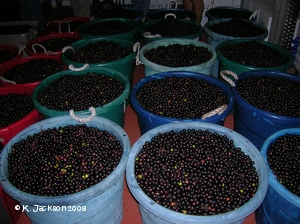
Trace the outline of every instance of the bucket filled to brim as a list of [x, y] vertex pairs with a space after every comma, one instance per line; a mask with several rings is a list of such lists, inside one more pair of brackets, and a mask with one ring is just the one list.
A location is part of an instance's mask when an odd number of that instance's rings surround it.
[[210, 75], [211, 69], [216, 60], [216, 53], [214, 49], [210, 46], [200, 41], [185, 39], [181, 39], [176, 38], [170, 39], [158, 40], [145, 45], [141, 49], [138, 59], [136, 63], [144, 65], [144, 72], [146, 77], [158, 73], [170, 71], [183, 71], [196, 72], [201, 73], [206, 75]]
[[230, 18], [245, 19], [252, 20], [256, 19], [257, 12], [253, 12], [249, 10], [235, 7], [219, 6], [221, 7], [216, 7], [208, 9], [205, 13], [205, 15], [208, 19], [208, 21], [224, 18]]
[[[124, 174], [130, 148], [130, 144], [128, 136], [120, 126], [110, 120], [95, 116], [91, 121], [79, 122], [67, 115], [46, 119], [32, 125], [16, 135], [5, 147], [0, 155], [1, 173], [1, 184], [5, 192], [13, 198], [20, 202], [21, 206], [32, 223], [120, 223], [123, 215], [123, 198]], [[25, 159], [18, 161], [17, 156]], [[35, 169], [38, 163], [39, 170]], [[43, 211], [39, 210], [44, 207]]]
[[[261, 149], [261, 154], [267, 163], [269, 171], [269, 181], [268, 190], [265, 199], [256, 212], [256, 224], [262, 224], [269, 223], [273, 224], [278, 223], [300, 223], [300, 212], [299, 176], [299, 172], [297, 168], [295, 169], [299, 164], [300, 134], [300, 128], [292, 128], [290, 129], [286, 129], [276, 132], [266, 139]], [[283, 170], [289, 173], [287, 175], [281, 171]]]
[[0, 82], [3, 87], [25, 87], [33, 90], [42, 80], [48, 77], [57, 72], [67, 69], [67, 66], [62, 62], [60, 57], [55, 55], [45, 55], [41, 56], [37, 55], [33, 56], [24, 57], [20, 58], [9, 63], [0, 69]]
[[125, 76], [132, 86], [135, 63], [135, 58], [139, 50], [139, 43], [133, 43], [129, 41], [123, 39], [106, 37], [107, 38], [100, 38], [88, 39], [80, 40], [68, 46], [63, 49], [61, 57], [63, 62], [68, 66], [70, 70], [78, 71], [83, 70], [88, 67], [95, 67], [110, 68], [115, 70], [119, 72]]
[[28, 55], [32, 56], [37, 55], [56, 55], [60, 56], [62, 49], [66, 46], [68, 46], [74, 42], [75, 42], [81, 39], [77, 34], [52, 34], [44, 36], [32, 40], [27, 43], [26, 46], [25, 51]]
[[[299, 112], [300, 104], [300, 95], [299, 91], [300, 85], [300, 77], [295, 76], [288, 73], [273, 71], [252, 71], [246, 72], [238, 76], [232, 72], [228, 71], [222, 71], [220, 74], [226, 81], [230, 83], [235, 102], [234, 109], [234, 130], [247, 138], [259, 149], [260, 149], [264, 141], [271, 135], [276, 132], [284, 129], [300, 127], [300, 116]], [[235, 81], [233, 82], [227, 75], [234, 77]]]
[[[126, 181], [131, 193], [138, 202], [143, 224], [195, 223], [242, 223], [262, 202], [266, 194], [268, 185], [268, 171], [267, 166], [260, 153], [254, 145], [238, 133], [219, 125], [200, 122], [177, 122], [159, 126], [142, 135], [133, 145], [130, 152], [126, 168]], [[239, 181], [233, 179], [242, 177], [244, 185]], [[226, 192], [232, 192], [227, 197]], [[244, 174], [237, 174], [240, 170]]]
[[131, 89], [130, 98], [131, 106], [137, 114], [141, 135], [158, 126], [169, 123], [186, 122], [206, 122], [224, 125], [224, 120], [230, 113], [233, 107], [234, 103], [233, 97], [230, 89], [220, 81], [214, 78], [203, 74], [192, 72], [185, 72], [176, 71], [172, 72], [159, 73], [142, 79]]
[[90, 18], [86, 17], [66, 17], [68, 18], [64, 18], [57, 20], [49, 21], [47, 24], [46, 28], [49, 34], [77, 34], [77, 29], [83, 24], [90, 21]]
[[22, 50], [20, 50], [17, 46], [11, 45], [0, 45], [0, 69], [7, 64], [13, 61], [22, 57]]
[[[204, 30], [207, 35], [207, 43], [215, 49], [221, 43], [228, 40], [236, 39], [259, 40], [264, 40], [268, 35], [268, 31], [266, 27], [254, 21], [247, 20], [241, 19], [224, 18], [222, 19], [218, 19], [212, 20], [206, 23], [204, 27]], [[218, 59], [212, 68], [212, 73], [215, 78], [218, 78], [218, 71], [219, 65]]]
[[92, 16], [91, 20], [101, 19], [116, 18], [131, 19], [137, 22], [141, 23], [144, 17], [145, 16], [143, 11], [140, 9], [132, 7], [120, 6], [118, 7], [105, 9], [101, 10], [93, 16]]
[[139, 24], [138, 22], [131, 19], [115, 18], [109, 18], [107, 19], [99, 19], [88, 22], [82, 25], [78, 28], [78, 32], [79, 36], [83, 39], [91, 39], [95, 38], [108, 37], [124, 39], [125, 40], [134, 42], [138, 41], [137, 36], [139, 28]]
[[27, 127], [41, 120], [41, 117], [39, 113], [35, 108], [32, 102], [31, 98], [33, 90], [23, 87], [6, 87], [4, 88], [0, 88], [0, 93], [1, 109], [0, 111], [1, 115], [0, 138], [0, 144], [4, 145], [8, 143], [14, 136]]
[[191, 39], [199, 40], [203, 32], [203, 27], [199, 24], [194, 21], [183, 19], [179, 19], [175, 17], [167, 18], [153, 20], [144, 23], [140, 28], [140, 34], [143, 38], [143, 43], [144, 45], [157, 40], [174, 38]]
[[275, 71], [284, 72], [291, 68], [293, 61], [292, 54], [291, 56], [290, 52], [278, 45], [268, 42], [261, 40], [234, 39], [233, 39], [225, 41], [219, 44], [216, 48], [217, 57], [219, 61], [219, 72], [223, 70], [228, 70], [232, 71], [238, 75], [248, 71], [259, 70], [271, 70]]
[[32, 98], [34, 104], [36, 108], [43, 116], [45, 118], [60, 116], [69, 114], [75, 117], [82, 115], [93, 117], [94, 116], [100, 116], [113, 121], [122, 127], [124, 127], [124, 117], [126, 101], [129, 95], [130, 85], [127, 79], [120, 73], [111, 69], [97, 67], [99, 68], [90, 68], [80, 71], [72, 71], [68, 70], [56, 73], [41, 82], [34, 90]]

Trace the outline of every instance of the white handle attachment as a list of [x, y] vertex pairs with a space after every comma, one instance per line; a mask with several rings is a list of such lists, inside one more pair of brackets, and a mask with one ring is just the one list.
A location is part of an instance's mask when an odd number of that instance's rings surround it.
[[136, 65], [139, 65], [143, 63], [139, 60], [140, 50], [140, 43], [138, 42], [136, 42], [133, 47], [133, 51], [135, 52], [138, 51], [136, 57]]
[[235, 81], [233, 81], [224, 74], [226, 74], [230, 75], [236, 80], [238, 80], [238, 75], [235, 73], [229, 70], [223, 70], [220, 72], [220, 76], [232, 86], [234, 87], [236, 86], [234, 82]]
[[249, 20], [251, 20], [256, 17], [257, 17], [256, 20], [257, 22], [258, 20], [258, 16], [256, 16], [260, 13], [260, 9], [256, 10], [249, 18]]
[[146, 38], [157, 38], [162, 36], [159, 34], [155, 34], [153, 35], [149, 32], [147, 31], [143, 33], [143, 36]]
[[71, 70], [74, 71], [82, 71], [88, 68], [89, 66], [89, 64], [85, 64], [81, 67], [79, 68], [75, 68], [73, 64], [71, 64], [67, 67]]
[[74, 53], [75, 53], [75, 49], [73, 47], [69, 46], [65, 46], [62, 50], [62, 53], [64, 53], [68, 50], [72, 50], [73, 52]]
[[223, 113], [227, 108], [228, 107], [227, 104], [225, 104], [216, 109], [210, 112], [206, 113], [202, 115], [201, 119], [204, 120], [207, 118], [214, 116], [214, 115]]
[[91, 113], [92, 114], [88, 117], [84, 118], [80, 118], [76, 116], [73, 109], [69, 112], [71, 117], [75, 120], [82, 123], [84, 122], [88, 122], [92, 120], [96, 115], [96, 111], [95, 108], [91, 107], [90, 106], [89, 110]]
[[164, 18], [167, 18], [168, 16], [172, 16], [173, 18], [177, 18], [177, 16], [173, 13], [169, 13], [165, 14]]
[[173, 8], [177, 9], [178, 5], [177, 1], [173, 0], [170, 0], [167, 5], [167, 9], [168, 7], [170, 10], [171, 6], [171, 3], [175, 3], [175, 7]]
[[7, 83], [16, 84], [16, 82], [9, 80], [6, 79], [2, 76], [0, 76], [0, 80], [1, 80]]

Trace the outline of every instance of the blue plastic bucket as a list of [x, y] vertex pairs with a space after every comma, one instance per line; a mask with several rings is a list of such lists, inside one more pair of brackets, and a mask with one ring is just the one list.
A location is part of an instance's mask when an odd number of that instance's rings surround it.
[[[265, 26], [254, 21], [247, 21], [250, 23], [254, 26], [262, 30], [263, 34], [258, 36], [241, 38], [242, 37], [236, 37], [219, 34], [215, 32], [210, 29], [213, 25], [218, 24], [232, 20], [232, 18], [224, 18], [222, 19], [215, 19], [210, 21], [205, 24], [204, 29], [204, 30], [207, 35], [207, 42], [214, 50], [221, 43], [228, 40], [235, 39], [259, 40], [264, 40], [268, 35], [268, 31], [266, 27]], [[219, 64], [218, 60], [217, 60], [211, 69], [211, 73], [213, 77], [218, 78], [218, 74]], [[247, 20], [242, 20], [245, 21]]]
[[[183, 71], [196, 72], [204, 74], [209, 76], [211, 72], [211, 68], [217, 59], [216, 53], [214, 49], [210, 46], [200, 41], [193, 40], [187, 39], [181, 39], [175, 38], [173, 39], [166, 39], [154, 41], [145, 45], [142, 47], [140, 52], [139, 57], [140, 62], [144, 65], [144, 73], [146, 77], [157, 73], [171, 71]], [[212, 58], [208, 61], [202, 64], [193, 66], [181, 67], [171, 67], [159, 65], [150, 61], [145, 57], [145, 53], [150, 50], [156, 48], [160, 46], [165, 46], [174, 45], [172, 44], [176, 44], [187, 45], [192, 44], [198, 47], [204, 47], [208, 49], [212, 54]]]
[[276, 177], [271, 170], [268, 164], [267, 155], [268, 150], [271, 144], [278, 138], [286, 134], [293, 134], [300, 135], [300, 128], [291, 128], [289, 129], [285, 129], [277, 132], [268, 137], [263, 144], [261, 149], [261, 153], [263, 157], [267, 163], [269, 171], [269, 179], [268, 190], [265, 198], [263, 202], [260, 206], [256, 213], [256, 220], [257, 224], [261, 224], [270, 223], [274, 224], [277, 223], [300, 223], [300, 198], [288, 190], [278, 181]]
[[[271, 135], [277, 131], [284, 129], [300, 127], [300, 117], [290, 117], [277, 115], [273, 113], [268, 112], [255, 107], [244, 100], [238, 93], [235, 87], [232, 87], [232, 92], [234, 96], [235, 100], [234, 111], [234, 130], [247, 138], [259, 149], [260, 149], [264, 141]], [[259, 77], [267, 75], [275, 77], [279, 77], [288, 79], [296, 82], [300, 82], [300, 77], [294, 76], [290, 74], [282, 72], [272, 71], [249, 71], [251, 72], [246, 72], [238, 76], [238, 80], [234, 81], [237, 86], [240, 81], [244, 80], [250, 77]]]
[[[224, 125], [225, 118], [229, 115], [234, 105], [234, 101], [232, 93], [230, 89], [224, 84], [220, 81], [216, 79], [206, 75], [198, 73], [192, 72], [185, 72], [176, 71], [172, 72], [159, 73], [145, 78], [144, 78], [137, 83], [133, 88], [130, 93], [130, 100], [132, 108], [134, 109], [138, 116], [138, 121], [140, 129], [141, 135], [152, 129], [158, 126], [169, 123], [180, 122], [180, 121], [185, 122], [190, 122], [194, 121], [213, 123], [220, 125]], [[162, 79], [169, 77], [184, 77], [188, 78], [201, 79], [221, 88], [228, 102], [227, 107], [224, 111], [219, 114], [214, 115], [205, 119], [200, 118], [194, 119], [179, 119], [162, 116], [153, 113], [143, 108], [138, 102], [136, 98], [139, 92], [144, 86], [145, 84], [150, 82], [156, 79]]]
[[[1, 184], [5, 192], [13, 198], [20, 202], [21, 207], [29, 218], [32, 223], [51, 223], [55, 224], [60, 223], [101, 223], [105, 224], [110, 223], [120, 224], [123, 214], [122, 193], [123, 195], [124, 174], [130, 148], [129, 138], [123, 129], [115, 123], [105, 118], [95, 117], [90, 121], [85, 123], [80, 123], [89, 126], [95, 127], [101, 130], [105, 130], [114, 135], [119, 140], [123, 150], [123, 155], [116, 169], [106, 178], [99, 183], [83, 191], [69, 195], [48, 197], [40, 196], [29, 194], [19, 190], [12, 185], [8, 178], [8, 166], [7, 162], [8, 154], [11, 152], [13, 144], [34, 134], [46, 129], [55, 127], [80, 124], [68, 115], [47, 119], [30, 126], [19, 133], [6, 145], [1, 154], [0, 160], [1, 174], [0, 172]], [[43, 212], [39, 211], [35, 212], [38, 206], [44, 209]]]
[[[171, 123], [159, 126], [142, 135], [134, 144], [131, 149], [126, 168], [126, 178], [127, 184], [131, 192], [138, 202], [143, 224], [169, 224], [173, 223], [180, 224], [197, 224], [201, 223], [206, 224], [227, 223], [243, 223], [245, 218], [257, 209], [257, 208], [262, 202], [266, 194], [268, 185], [268, 171], [267, 166], [259, 151], [254, 145], [241, 135], [231, 130], [219, 125], [200, 122], [179, 122], [175, 123]], [[240, 147], [243, 152], [251, 157], [251, 158], [255, 163], [254, 165], [258, 173], [259, 179], [258, 189], [255, 195], [245, 204], [237, 209], [224, 214], [207, 216], [197, 216], [180, 213], [170, 210], [158, 204], [147, 196], [142, 190], [136, 181], [135, 170], [135, 161], [137, 156], [145, 142], [149, 141], [159, 133], [163, 133], [171, 131], [179, 131], [184, 129], [207, 130], [221, 135], [225, 135], [230, 139], [234, 141], [236, 147]]]

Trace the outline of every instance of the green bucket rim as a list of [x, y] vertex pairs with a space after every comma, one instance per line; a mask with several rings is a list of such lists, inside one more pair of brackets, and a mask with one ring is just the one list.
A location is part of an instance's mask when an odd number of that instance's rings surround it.
[[[71, 74], [72, 75], [80, 75], [85, 74], [89, 72], [95, 72], [101, 74], [108, 75], [116, 78], [123, 84], [125, 88], [123, 92], [119, 97], [112, 101], [100, 107], [95, 108], [96, 112], [96, 116], [99, 116], [104, 113], [106, 113], [123, 103], [125, 108], [126, 100], [129, 96], [130, 88], [130, 84], [126, 77], [121, 73], [112, 69], [106, 68], [93, 68], [88, 68], [84, 70], [80, 71], [75, 71], [67, 70], [56, 73], [41, 81], [36, 87], [33, 92], [32, 97], [33, 102], [35, 107], [40, 113], [49, 117], [53, 117], [53, 113], [57, 116], [69, 115], [70, 111], [61, 111], [50, 109], [42, 105], [38, 101], [38, 96], [45, 88], [49, 86], [51, 82], [57, 79], [62, 76]], [[80, 111], [74, 111], [74, 115], [88, 115], [91, 113], [88, 109]], [[102, 113], [100, 114], [98, 115], [98, 113]]]
[[[165, 72], [166, 70], [171, 71], [180, 71], [180, 69], [184, 70], [184, 68], [195, 69], [200, 66], [203, 66], [202, 70], [203, 69], [209, 68], [214, 64], [217, 59], [217, 55], [215, 50], [209, 45], [203, 42], [194, 40], [186, 39], [181, 39], [176, 38], [172, 39], [166, 39], [154, 41], [150, 43], [147, 44], [141, 48], [140, 55], [140, 60], [143, 64], [151, 67], [155, 67], [155, 69], [159, 72]], [[159, 65], [152, 62], [145, 58], [145, 52], [151, 49], [155, 48], [159, 46], [166, 46], [171, 45], [174, 44], [180, 44], [184, 45], [191, 44], [198, 46], [206, 47], [212, 54], [212, 58], [208, 61], [199, 65], [184, 67], [171, 67]], [[154, 45], [155, 47], [152, 46]]]
[[105, 37], [99, 37], [101, 38], [83, 39], [75, 42], [70, 45], [74, 50], [76, 50], [87, 45], [87, 44], [92, 43], [103, 41], [111, 41], [115, 43], [119, 44], [124, 47], [128, 47], [133, 49], [131, 50], [133, 50], [131, 54], [119, 60], [102, 63], [84, 63], [76, 62], [72, 61], [65, 56], [71, 54], [67, 52], [71, 52], [69, 51], [62, 52], [61, 57], [63, 62], [68, 65], [73, 65], [78, 68], [83, 66], [87, 64], [92, 67], [109, 67], [117, 66], [121, 63], [125, 63], [135, 58], [137, 54], [137, 52], [134, 48], [134, 43], [130, 41], [119, 38]]
[[140, 26], [139, 31], [140, 34], [144, 39], [149, 41], [150, 40], [154, 41], [164, 39], [176, 39], [180, 38], [189, 39], [194, 39], [201, 36], [204, 31], [203, 27], [199, 24], [194, 21], [185, 19], [177, 18], [175, 18], [187, 24], [191, 24], [193, 26], [201, 28], [199, 30], [199, 31], [191, 35], [188, 35], [180, 37], [160, 37], [150, 38], [144, 37], [145, 30], [150, 26], [154, 24], [163, 20], [165, 19], [163, 17], [162, 19], [158, 19], [152, 20], [147, 21]]
[[[218, 23], [229, 21], [234, 19], [232, 18], [221, 18], [219, 19], [215, 19], [207, 22], [204, 26], [204, 30], [208, 36], [209, 35], [212, 39], [216, 39], [226, 40], [230, 38], [231, 39], [235, 38], [236, 39], [265, 39], [268, 35], [268, 29], [262, 24], [258, 23], [255, 21], [248, 20], [244, 19], [240, 19], [243, 21], [248, 22], [264, 30], [264, 32], [262, 35], [250, 37], [236, 37], [232, 36], [224, 35], [214, 32], [211, 30], [210, 29], [211, 26], [215, 24], [220, 24]], [[213, 38], [214, 37], [216, 38]]]
[[[217, 46], [215, 50], [216, 50], [217, 58], [219, 61], [229, 65], [232, 66], [241, 68], [245, 70], [270, 70], [285, 71], [289, 69], [292, 66], [293, 62], [293, 58], [291, 54], [285, 49], [278, 45], [262, 40], [239, 39], [231, 39], [233, 40], [228, 40], [221, 43]], [[254, 41], [259, 42], [265, 45], [276, 49], [280, 51], [282, 56], [288, 58], [288, 62], [284, 65], [273, 67], [258, 67], [243, 65], [232, 61], [221, 55], [220, 50], [224, 47], [233, 43], [252, 42], [250, 41]]]
[[[77, 30], [78, 35], [83, 39], [90, 39], [100, 37], [112, 37], [119, 38], [123, 36], [128, 36], [133, 35], [138, 32], [139, 27], [139, 23], [136, 21], [131, 19], [121, 18], [104, 18], [102, 19], [98, 19], [91, 21], [90, 21], [79, 26]], [[85, 27], [87, 27], [100, 23], [108, 22], [109, 21], [120, 21], [126, 24], [132, 25], [135, 26], [134, 29], [131, 30], [125, 33], [123, 33], [112, 35], [106, 35], [108, 36], [102, 35], [104, 36], [96, 35], [91, 35], [83, 33], [82, 29]]]

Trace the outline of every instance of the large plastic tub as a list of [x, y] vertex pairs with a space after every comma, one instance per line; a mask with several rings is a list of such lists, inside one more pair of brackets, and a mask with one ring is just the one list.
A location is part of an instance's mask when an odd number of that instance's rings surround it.
[[[27, 116], [16, 122], [6, 127], [0, 128], [0, 144], [6, 145], [14, 136], [27, 127], [41, 120], [41, 117], [39, 113], [36, 109], [33, 109]], [[30, 96], [33, 94], [33, 90], [29, 89], [25, 87], [6, 87], [4, 88], [0, 88], [0, 95], [5, 95], [13, 93], [25, 94]]]
[[[224, 125], [225, 118], [229, 115], [234, 105], [234, 101], [232, 93], [230, 89], [224, 84], [218, 80], [203, 74], [192, 72], [185, 72], [176, 71], [172, 72], [168, 72], [160, 73], [144, 78], [137, 83], [131, 91], [130, 96], [130, 100], [132, 108], [134, 109], [138, 116], [138, 121], [140, 129], [140, 133], [143, 134], [152, 129], [158, 126], [169, 123], [182, 122], [201, 122], [214, 123], [220, 125]], [[227, 108], [219, 114], [217, 113], [214, 115], [205, 119], [200, 118], [192, 119], [179, 119], [162, 116], [153, 113], [143, 108], [137, 101], [136, 97], [145, 84], [157, 79], [169, 78], [167, 77], [183, 77], [197, 79], [201, 79], [221, 88], [224, 95], [228, 101]]]
[[[40, 104], [38, 100], [39, 95], [44, 89], [48, 87], [50, 83], [56, 80], [60, 77], [66, 75], [80, 75], [95, 72], [99, 74], [103, 74], [108, 76], [117, 78], [121, 83], [124, 87], [124, 92], [116, 99], [100, 107], [95, 108], [96, 112], [96, 116], [100, 116], [111, 120], [116, 123], [122, 127], [124, 127], [124, 118], [126, 99], [128, 98], [130, 89], [130, 85], [127, 79], [120, 73], [114, 70], [106, 68], [101, 68], [88, 68], [82, 71], [72, 71], [68, 70], [56, 73], [49, 77], [43, 80], [35, 89], [32, 96], [33, 102], [37, 110], [42, 114], [44, 119], [48, 118], [53, 117], [61, 116], [69, 114], [69, 111], [61, 111], [50, 109]], [[90, 115], [90, 111], [88, 109], [83, 111], [75, 111], [75, 115], [83, 115], [87, 116]]]
[[47, 32], [51, 34], [77, 34], [77, 28], [84, 23], [89, 22], [90, 20], [90, 18], [86, 17], [66, 17], [68, 18], [64, 18], [57, 20], [48, 22], [46, 28]]
[[[198, 30], [198, 31], [190, 35], [173, 37], [155, 37], [156, 34], [151, 35], [147, 35], [147, 29], [157, 23], [165, 19], [156, 19], [158, 20], [154, 20], [148, 21], [142, 24], [139, 31], [143, 39], [143, 44], [145, 45], [151, 42], [158, 40], [174, 38], [185, 39], [192, 39], [199, 40], [203, 32], [204, 31], [202, 26], [194, 21], [192, 21], [184, 19], [177, 19], [184, 23], [190, 26], [192, 26], [199, 29]], [[166, 27], [165, 27], [166, 29], [168, 28]]]
[[16, 54], [16, 56], [2, 63], [0, 63], [0, 69], [6, 65], [7, 64], [22, 57], [22, 56], [21, 52], [17, 46], [11, 45], [0, 45], [0, 51], [9, 51]]
[[250, 19], [252, 20], [256, 18], [250, 18], [253, 13], [254, 12], [248, 11], [250, 10], [234, 7], [221, 6], [219, 7], [211, 8], [205, 12], [205, 15], [208, 19], [208, 21], [224, 18], [233, 18], [246, 19]]
[[[291, 56], [290, 52], [283, 48], [278, 45], [268, 42], [260, 40], [235, 39], [231, 39], [233, 40], [228, 40], [221, 43], [217, 46], [215, 50], [216, 50], [217, 58], [219, 61], [219, 72], [223, 70], [229, 70], [234, 72], [238, 75], [248, 71], [259, 70], [271, 70], [284, 72], [291, 68], [293, 61], [292, 54]], [[249, 66], [233, 62], [222, 55], [221, 56], [220, 50], [224, 48], [229, 45], [248, 42], [250, 41], [256, 41], [261, 43], [271, 48], [276, 49], [280, 52], [283, 57], [287, 59], [287, 63], [283, 65], [274, 67], [257, 67]], [[241, 52], [241, 54], [244, 54], [248, 52], [246, 52]]]
[[[134, 44], [131, 42], [123, 39], [117, 38], [105, 37], [107, 38], [99, 38], [80, 40], [70, 45], [69, 47], [73, 48], [76, 52], [76, 50], [85, 46], [91, 43], [95, 43], [101, 41], [111, 41], [115, 43], [119, 44], [124, 47], [133, 48], [132, 53], [124, 58], [114, 61], [102, 63], [87, 63], [90, 68], [91, 67], [99, 67], [110, 68], [120, 72], [121, 73], [126, 77], [131, 84], [132, 84], [135, 65], [135, 61], [134, 60], [137, 54], [137, 50], [135, 49], [134, 48]], [[83, 68], [86, 64], [86, 63], [80, 63], [72, 61], [68, 58], [72, 52], [72, 50], [68, 50], [63, 51], [61, 56], [62, 60], [65, 64], [69, 66], [71, 65], [75, 67], [75, 69], [79, 69]]]
[[[133, 42], [133, 43], [137, 41], [138, 41], [137, 36], [139, 28], [139, 23], [135, 21], [130, 19], [116, 18], [110, 18], [106, 19], [100, 19], [92, 21], [85, 23], [79, 27], [77, 31], [79, 36], [83, 39], [91, 39], [96, 38], [107, 37], [118, 38]], [[126, 24], [132, 26], [132, 28], [130, 31], [113, 35], [91, 35], [86, 33], [85, 34], [83, 29], [86, 28], [88, 29], [89, 27], [103, 23], [109, 22], [113, 22], [113, 21], [117, 22], [121, 22], [122, 24]]]
[[[284, 129], [300, 127], [300, 117], [290, 117], [277, 115], [260, 109], [252, 105], [244, 100], [238, 93], [235, 87], [231, 87], [235, 99], [234, 112], [234, 130], [244, 136], [248, 139], [259, 149], [260, 149], [264, 141], [270, 136], [276, 132]], [[241, 81], [249, 77], [259, 77], [263, 76], [268, 75], [272, 77], [279, 77], [288, 79], [296, 82], [300, 82], [300, 77], [294, 76], [290, 74], [282, 72], [272, 71], [251, 71], [243, 73], [239, 76], [238, 80], [235, 81], [235, 85], [238, 86]]]
[[[46, 47], [42, 45], [42, 42], [47, 41], [53, 40], [58, 40], [62, 38], [70, 38], [74, 39], [74, 42], [80, 40], [81, 38], [77, 35], [79, 34], [67, 34], [63, 33], [65, 34], [51, 34], [37, 38], [34, 39], [30, 41], [26, 44], [25, 52], [30, 56], [42, 56], [46, 54], [47, 55], [55, 55], [60, 56], [63, 48], [64, 47], [63, 45], [60, 51], [52, 51]], [[40, 53], [36, 52], [38, 46], [42, 47], [44, 48], [44, 52]]]
[[99, 19], [112, 18], [116, 18], [131, 19], [139, 23], [141, 23], [144, 17], [145, 16], [143, 11], [139, 9], [132, 7], [121, 6], [116, 8], [111, 9], [107, 9], [99, 11], [99, 12], [92, 16], [91, 21], [94, 20]]
[[[32, 60], [41, 59], [45, 58], [46, 59], [52, 59], [54, 60], [62, 63], [62, 61], [60, 57], [56, 55], [46, 55], [40, 56], [42, 55], [38, 55], [34, 56], [31, 56], [20, 58], [9, 63], [0, 69], [0, 76], [2, 76], [4, 77], [4, 81], [3, 79], [0, 79], [0, 84], [4, 87], [24, 87], [28, 88], [32, 90], [39, 84], [41, 80], [27, 83], [12, 83], [13, 80], [6, 80], [5, 73], [11, 69], [15, 66], [23, 64], [28, 62]], [[65, 66], [64, 64], [61, 70], [66, 70], [67, 68], [66, 64]]]
[[[85, 190], [76, 193], [63, 196], [58, 196], [48, 197], [33, 195], [19, 190], [10, 183], [9, 178], [7, 158], [12, 149], [13, 144], [34, 134], [46, 129], [55, 127], [80, 124], [75, 120], [67, 115], [47, 119], [30, 126], [14, 137], [4, 148], [0, 156], [1, 174], [1, 184], [5, 192], [13, 198], [20, 202], [21, 205], [27, 207], [24, 211], [32, 223], [51, 223], [55, 224], [60, 223], [109, 223], [116, 224], [121, 222], [123, 213], [122, 194], [123, 194], [124, 174], [130, 148], [129, 138], [123, 129], [113, 122], [104, 118], [98, 117], [94, 117], [91, 121], [80, 123], [89, 126], [95, 127], [101, 130], [105, 130], [114, 135], [119, 140], [123, 150], [123, 155], [116, 169], [106, 178], [97, 184]], [[37, 206], [46, 206], [44, 212], [34, 212]], [[48, 209], [53, 207], [57, 208], [56, 210]]]
[[[260, 206], [256, 213], [256, 224], [264, 224], [269, 223], [273, 224], [278, 223], [300, 223], [300, 198], [291, 192], [280, 183], [268, 165], [269, 175], [268, 177], [269, 181], [268, 190], [265, 198], [263, 202]], [[293, 128], [289, 129], [285, 129], [277, 132], [268, 137], [264, 142], [261, 148], [261, 153], [263, 157], [268, 164], [267, 153], [271, 144], [278, 138], [286, 134], [291, 134], [300, 135], [300, 128]]]
[[[206, 224], [211, 223], [211, 224], [222, 223], [242, 223], [246, 217], [256, 210], [256, 209], [262, 202], [266, 194], [268, 185], [268, 178], [267, 180], [268, 173], [267, 166], [259, 151], [254, 145], [241, 135], [231, 130], [219, 125], [200, 122], [176, 122], [178, 123], [173, 123], [162, 125], [149, 131], [140, 137], [134, 144], [131, 149], [126, 168], [126, 181], [131, 192], [138, 202], [143, 224], [169, 224], [173, 223], [182, 224], [188, 223], [193, 224], [197, 224], [202, 223]], [[254, 196], [244, 205], [235, 210], [218, 215], [204, 216], [196, 216], [179, 213], [168, 209], [158, 204], [147, 196], [142, 190], [136, 181], [135, 168], [135, 162], [137, 156], [145, 142], [149, 141], [159, 133], [163, 133], [171, 131], [179, 131], [183, 129], [207, 130], [222, 135], [226, 135], [230, 139], [234, 141], [236, 147], [240, 147], [243, 152], [251, 157], [255, 163], [254, 165], [258, 173], [259, 179], [258, 189]]]
[[[262, 34], [258, 36], [246, 37], [237, 37], [226, 35], [219, 34], [215, 32], [210, 29], [213, 25], [218, 24], [232, 20], [232, 18], [225, 18], [221, 19], [215, 19], [208, 22], [204, 25], [204, 30], [207, 35], [207, 42], [214, 50], [220, 44], [225, 41], [235, 39], [259, 40], [264, 40], [268, 35], [268, 31], [266, 27], [265, 26], [254, 21], [247, 21], [250, 23], [255, 27], [262, 30]], [[215, 64], [213, 66], [211, 70], [212, 75], [216, 78], [218, 78], [218, 72], [219, 64], [218, 59]], [[245, 21], [247, 20], [242, 20]]]
[[[215, 50], [210, 46], [200, 41], [185, 39], [181, 39], [176, 38], [172, 39], [158, 40], [145, 45], [142, 47], [140, 52], [139, 57], [140, 62], [144, 65], [144, 73], [146, 77], [157, 73], [169, 71], [183, 71], [196, 72], [201, 73], [206, 75], [210, 75], [211, 71], [211, 68], [217, 59]], [[194, 66], [184, 67], [172, 67], [162, 66], [154, 63], [145, 58], [145, 53], [150, 50], [156, 48], [160, 46], [168, 46], [173, 44], [179, 44], [184, 45], [193, 44], [193, 45], [207, 48], [212, 54], [212, 58], [208, 61], [202, 64]]]

